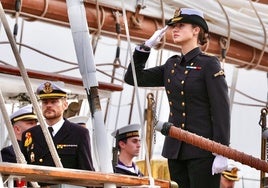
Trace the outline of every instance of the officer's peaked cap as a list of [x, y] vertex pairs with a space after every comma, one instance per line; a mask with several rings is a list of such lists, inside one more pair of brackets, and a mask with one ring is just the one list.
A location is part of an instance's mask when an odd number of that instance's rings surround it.
[[40, 100], [41, 99], [54, 98], [58, 98], [67, 97], [67, 90], [64, 89], [59, 86], [55, 83], [48, 81], [43, 83], [42, 83], [37, 89], [36, 93]]
[[24, 120], [22, 121], [31, 120], [37, 120], [37, 117], [35, 113], [34, 112], [32, 105], [28, 105], [26, 106], [25, 106], [16, 111], [12, 114], [11, 113], [10, 119], [12, 123], [13, 124], [18, 121]]
[[188, 8], [180, 8], [182, 9], [177, 9], [174, 14], [174, 17], [169, 20], [168, 19], [167, 25], [171, 26], [177, 23], [188, 23], [195, 24], [199, 26], [204, 29], [204, 30], [207, 34], [209, 31], [208, 26], [204, 18], [203, 12], [202, 12], [199, 10]]
[[69, 117], [68, 120], [71, 122], [78, 124], [86, 124], [88, 122], [89, 118], [89, 116], [71, 116], [73, 117]]

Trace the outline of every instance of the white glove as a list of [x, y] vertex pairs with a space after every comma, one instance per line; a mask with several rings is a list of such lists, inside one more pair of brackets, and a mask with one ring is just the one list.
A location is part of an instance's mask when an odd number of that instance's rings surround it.
[[227, 170], [228, 166], [228, 159], [225, 157], [221, 155], [217, 155], [216, 153], [216, 156], [213, 162], [212, 169], [212, 175], [220, 173], [224, 171], [225, 170]]
[[155, 130], [159, 131], [160, 133], [163, 127], [163, 125], [165, 122], [158, 121], [155, 127]]
[[172, 125], [173, 127], [173, 124], [168, 122], [164, 122], [158, 121], [155, 127], [155, 131], [156, 130], [160, 132], [164, 135], [167, 136], [169, 135], [169, 131], [171, 127]]
[[161, 39], [164, 35], [166, 31], [168, 28], [168, 26], [165, 26], [165, 27], [154, 32], [154, 34], [146, 41], [145, 42], [145, 46], [147, 46], [151, 48], [157, 44]]

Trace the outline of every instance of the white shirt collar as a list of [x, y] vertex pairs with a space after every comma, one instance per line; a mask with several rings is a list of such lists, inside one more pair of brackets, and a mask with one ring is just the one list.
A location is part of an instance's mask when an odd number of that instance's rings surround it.
[[59, 130], [62, 126], [64, 122], [64, 119], [61, 119], [61, 120], [56, 123], [57, 124], [52, 125], [53, 129], [53, 133], [52, 133], [54, 137], [56, 135]]

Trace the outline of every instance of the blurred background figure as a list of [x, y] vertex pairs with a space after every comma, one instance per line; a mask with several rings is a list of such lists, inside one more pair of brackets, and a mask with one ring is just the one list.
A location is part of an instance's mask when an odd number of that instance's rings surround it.
[[240, 177], [239, 179], [237, 171], [238, 173], [239, 169], [237, 167], [233, 166], [230, 167], [226, 170], [222, 172], [222, 174], [220, 184], [220, 188], [234, 188], [235, 186], [235, 182], [238, 181], [239, 181]]
[[[20, 145], [22, 137], [22, 133], [28, 129], [34, 126], [36, 126], [38, 121], [37, 118], [36, 114], [34, 112], [32, 105], [27, 105], [14, 112], [10, 117], [10, 120], [13, 126], [14, 132], [17, 140], [19, 144]], [[1, 152], [3, 162], [11, 162], [15, 163], [17, 162], [15, 153], [12, 145], [11, 145], [2, 149]]]
[[67, 119], [71, 122], [81, 125], [86, 128], [87, 126], [86, 125], [89, 119], [89, 116], [72, 116], [74, 117], [70, 117]]

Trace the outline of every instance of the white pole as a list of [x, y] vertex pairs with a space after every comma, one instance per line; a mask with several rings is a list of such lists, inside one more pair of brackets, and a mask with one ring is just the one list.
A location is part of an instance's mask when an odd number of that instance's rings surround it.
[[[89, 101], [91, 103], [90, 106], [92, 117], [92, 122], [94, 129], [95, 134], [91, 134], [96, 137], [94, 139], [96, 143], [96, 146], [99, 158], [98, 161], [100, 161], [100, 171], [107, 173], [113, 173], [112, 160], [112, 156], [108, 147], [108, 143], [106, 129], [102, 112], [100, 107], [97, 90], [98, 84], [96, 77], [96, 69], [94, 61], [93, 52], [91, 44], [91, 39], [88, 28], [86, 17], [85, 8], [82, 0], [67, 0], [67, 6], [69, 21], [71, 27], [76, 53], [77, 58], [80, 72], [82, 77], [84, 87], [87, 92]], [[116, 187], [116, 185], [112, 184], [105, 184], [104, 187]]]

